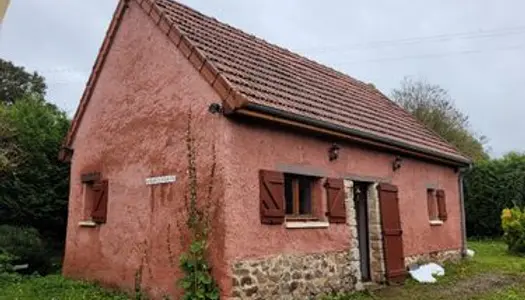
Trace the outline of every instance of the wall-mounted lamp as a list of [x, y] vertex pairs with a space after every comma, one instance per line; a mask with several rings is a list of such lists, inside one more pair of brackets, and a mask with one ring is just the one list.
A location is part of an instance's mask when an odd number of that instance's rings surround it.
[[339, 154], [340, 146], [335, 143], [333, 143], [329, 149], [328, 152], [329, 156], [329, 160], [332, 161], [338, 158], [339, 156]]
[[397, 156], [396, 156], [394, 160], [392, 165], [393, 171], [396, 171], [401, 168], [402, 164], [403, 161], [401, 157]]
[[209, 105], [208, 111], [213, 114], [219, 113], [222, 113], [223, 111], [223, 109], [221, 105], [217, 103], [213, 103]]

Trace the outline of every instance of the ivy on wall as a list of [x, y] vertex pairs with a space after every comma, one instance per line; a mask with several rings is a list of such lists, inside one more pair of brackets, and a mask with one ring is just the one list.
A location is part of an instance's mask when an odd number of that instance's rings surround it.
[[191, 124], [192, 120], [191, 111], [188, 115], [188, 125], [186, 135], [186, 139], [188, 166], [189, 187], [188, 198], [186, 204], [187, 215], [186, 226], [190, 234], [190, 244], [187, 250], [180, 257], [179, 265], [185, 276], [178, 282], [184, 291], [183, 300], [214, 300], [219, 299], [219, 290], [216, 282], [212, 276], [210, 263], [208, 261], [208, 240], [211, 230], [213, 216], [217, 208], [217, 204], [212, 201], [211, 197], [213, 190], [216, 166], [216, 157], [215, 148], [212, 149], [212, 165], [210, 169], [210, 182], [206, 189], [209, 193], [204, 198], [198, 191], [196, 153], [195, 141], [193, 136]]

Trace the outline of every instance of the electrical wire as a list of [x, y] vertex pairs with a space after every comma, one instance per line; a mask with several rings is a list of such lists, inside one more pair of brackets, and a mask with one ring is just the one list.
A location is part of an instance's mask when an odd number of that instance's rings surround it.
[[463, 32], [416, 37], [387, 40], [380, 40], [354, 44], [303, 48], [297, 48], [296, 50], [300, 51], [317, 52], [342, 51], [361, 49], [366, 49], [386, 47], [411, 45], [428, 42], [438, 42], [456, 40], [467, 40], [483, 38], [489, 38], [504, 37], [514, 35], [520, 35], [525, 34], [525, 26], [519, 26], [515, 27], [510, 27], [497, 29], [477, 31]]
[[468, 50], [438, 53], [425, 54], [417, 55], [413, 55], [394, 57], [388, 57], [373, 59], [364, 60], [346, 61], [337, 62], [334, 64], [341, 65], [347, 64], [370, 63], [379, 62], [398, 61], [418, 59], [439, 58], [456, 55], [470, 55], [488, 52], [492, 52], [507, 51], [512, 50], [525, 49], [525, 44], [520, 45], [516, 45], [507, 47], [488, 49], [474, 49]]

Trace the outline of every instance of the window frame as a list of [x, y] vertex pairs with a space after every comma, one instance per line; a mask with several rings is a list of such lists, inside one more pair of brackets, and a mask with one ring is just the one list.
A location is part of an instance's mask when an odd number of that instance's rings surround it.
[[427, 188], [427, 214], [429, 221], [439, 221], [438, 207], [436, 195], [436, 189], [434, 188]]
[[109, 183], [107, 179], [102, 179], [100, 172], [94, 172], [90, 173], [81, 174], [82, 194], [82, 219], [79, 223], [80, 226], [85, 227], [94, 227], [97, 225], [103, 224], [107, 222], [108, 206], [108, 201]]
[[[442, 208], [440, 206], [440, 202], [438, 199], [438, 193], [440, 192], [444, 195], [444, 190], [437, 188], [427, 188], [427, 213], [429, 221], [431, 225], [441, 225], [448, 219], [442, 217], [440, 212]], [[446, 211], [446, 205], [444, 209]]]
[[[320, 219], [315, 216], [315, 203], [316, 199], [314, 190], [316, 185], [316, 181], [320, 179], [312, 176], [290, 173], [284, 173], [285, 183], [285, 199], [284, 204], [285, 216], [286, 220], [301, 221], [315, 221]], [[308, 212], [304, 213], [300, 213], [301, 207], [301, 180], [307, 181], [308, 188], [309, 192], [308, 196], [309, 202], [309, 208]], [[291, 180], [291, 192], [292, 202], [288, 198], [288, 191], [287, 182]], [[288, 211], [289, 205], [287, 204], [290, 202], [292, 203], [292, 209], [290, 214]]]

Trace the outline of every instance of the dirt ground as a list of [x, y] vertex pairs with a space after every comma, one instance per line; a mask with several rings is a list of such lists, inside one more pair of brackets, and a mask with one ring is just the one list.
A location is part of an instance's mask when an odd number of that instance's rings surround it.
[[[459, 280], [453, 284], [441, 285], [424, 285], [416, 286], [407, 290], [405, 286], [389, 287], [377, 290], [373, 292], [374, 298], [383, 299], [423, 299], [431, 295], [431, 297], [426, 299], [469, 299], [486, 293], [491, 291], [500, 290], [518, 284], [525, 284], [525, 274], [522, 278], [516, 275], [507, 275], [495, 273], [482, 273], [466, 279]], [[424, 289], [424, 295], [421, 295], [422, 289]], [[417, 283], [413, 283], [415, 286]]]

